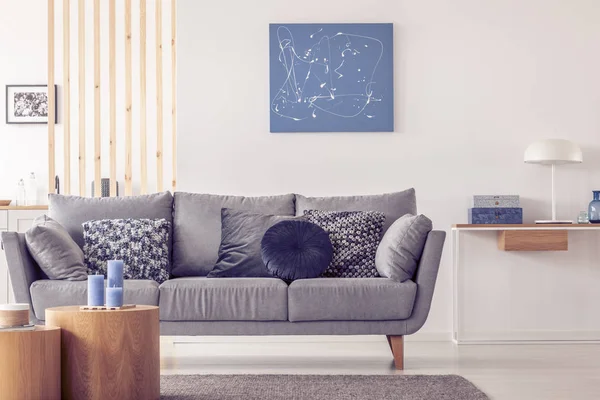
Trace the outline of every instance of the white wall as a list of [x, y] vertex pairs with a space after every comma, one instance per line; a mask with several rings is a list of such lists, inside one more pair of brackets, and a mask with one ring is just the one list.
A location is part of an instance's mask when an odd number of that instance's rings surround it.
[[[47, 190], [48, 159], [47, 154], [47, 125], [5, 125], [5, 84], [47, 84], [47, 0], [0, 0], [0, 91], [0, 198], [14, 198], [18, 179], [27, 177], [31, 170], [37, 174], [39, 203], [44, 203]], [[156, 105], [155, 0], [147, 0], [147, 115], [149, 191], [156, 191]], [[122, 194], [124, 189], [125, 158], [124, 141], [125, 121], [124, 0], [116, 0], [116, 34], [117, 176]], [[86, 178], [87, 195], [91, 195], [91, 183], [94, 178], [94, 136], [93, 23], [93, 2], [86, 2], [86, 155], [87, 159]], [[162, 4], [163, 20], [162, 41], [164, 117], [164, 187], [169, 189], [171, 180], [171, 103], [170, 0], [160, 0]], [[77, 0], [70, 0], [71, 28], [70, 40], [71, 62], [71, 176], [72, 194], [79, 194], [78, 185], [78, 27]], [[139, 193], [140, 163], [139, 138], [140, 67], [139, 48], [139, 0], [132, 0], [132, 91], [133, 173], [134, 193]], [[102, 1], [101, 6], [101, 94], [102, 176], [109, 177], [109, 50], [108, 1]], [[58, 123], [56, 127], [56, 172], [60, 177], [64, 194], [63, 111], [62, 102], [64, 98], [63, 73], [63, 7], [63, 1], [55, 1], [55, 80], [58, 87]]]
[[[29, 172], [34, 171], [42, 182], [47, 182], [47, 125], [5, 125], [5, 84], [43, 84], [47, 83], [46, 52], [46, 21], [45, 2], [0, 0], [0, 79], [0, 199], [10, 199], [14, 197], [19, 177], [27, 178]], [[34, 3], [42, 9], [32, 13]]]
[[[437, 229], [448, 230], [452, 223], [464, 223], [472, 194], [521, 194], [527, 221], [549, 216], [550, 170], [544, 167], [523, 164], [523, 150], [533, 140], [549, 137], [569, 138], [584, 148], [584, 165], [560, 167], [557, 174], [559, 218], [573, 218], [589, 204], [591, 190], [600, 186], [600, 3], [593, 0], [411, 0], [382, 0], [366, 2], [307, 0], [297, 3], [269, 0], [206, 3], [192, 0], [178, 0], [178, 62], [179, 190], [252, 195], [295, 192], [311, 195], [328, 195], [391, 192], [413, 186], [417, 189], [419, 210], [432, 218]], [[269, 134], [268, 29], [269, 22], [393, 22], [395, 34], [395, 73], [396, 133], [367, 133]], [[496, 250], [495, 235], [469, 236], [463, 244], [464, 266], [469, 286], [465, 314], [465, 330], [487, 333], [512, 332], [519, 338], [532, 331], [594, 331], [600, 339], [600, 323], [590, 304], [600, 304], [600, 271], [597, 237], [587, 239], [580, 234], [573, 235], [569, 253], [502, 253]], [[432, 310], [424, 332], [450, 332], [452, 313], [450, 247], [447, 243]]]

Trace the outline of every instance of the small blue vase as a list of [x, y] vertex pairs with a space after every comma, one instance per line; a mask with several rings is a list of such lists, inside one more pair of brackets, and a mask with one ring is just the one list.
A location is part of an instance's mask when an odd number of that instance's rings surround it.
[[600, 190], [596, 191], [593, 191], [593, 200], [590, 202], [588, 211], [589, 217], [589, 222], [592, 223], [600, 223]]

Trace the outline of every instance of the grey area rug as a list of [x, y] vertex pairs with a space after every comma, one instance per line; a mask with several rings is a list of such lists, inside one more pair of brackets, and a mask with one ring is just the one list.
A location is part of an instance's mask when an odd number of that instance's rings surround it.
[[270, 400], [356, 400], [394, 399], [409, 400], [488, 400], [487, 396], [466, 379], [456, 375], [287, 375], [162, 375], [161, 380], [161, 399], [170, 400], [215, 400], [219, 399]]

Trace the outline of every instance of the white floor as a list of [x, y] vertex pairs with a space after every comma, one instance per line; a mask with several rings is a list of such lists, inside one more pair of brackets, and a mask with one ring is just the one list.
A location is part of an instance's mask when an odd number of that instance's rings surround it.
[[363, 337], [197, 337], [184, 338], [162, 337], [161, 342], [161, 374], [457, 374], [469, 379], [492, 399], [546, 399], [600, 399], [600, 344], [455, 345], [450, 342], [424, 342], [406, 341], [405, 346], [405, 371], [395, 371], [392, 366], [391, 354], [384, 336]]

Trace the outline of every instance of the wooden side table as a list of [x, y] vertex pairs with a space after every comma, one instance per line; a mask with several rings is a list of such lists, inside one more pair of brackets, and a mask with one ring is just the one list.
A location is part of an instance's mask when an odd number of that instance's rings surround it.
[[0, 398], [10, 400], [30, 400], [38, 399], [61, 400], [61, 380], [60, 375], [61, 367], [60, 356], [61, 334], [60, 328], [40, 326], [36, 326], [34, 331], [0, 331]]
[[134, 308], [119, 310], [80, 310], [79, 306], [56, 307], [46, 309], [46, 325], [59, 326], [62, 330], [62, 399], [160, 399], [160, 362], [159, 309], [155, 306], [143, 306], [139, 305]]

